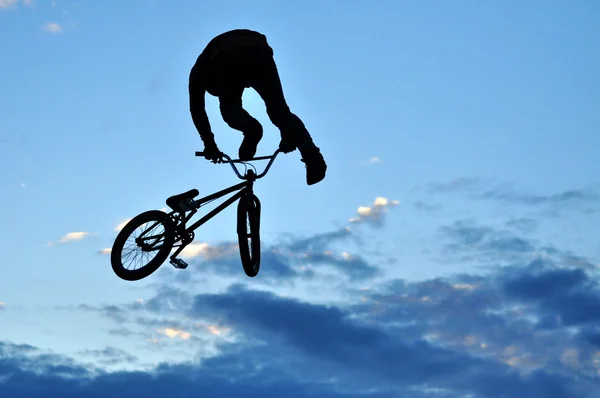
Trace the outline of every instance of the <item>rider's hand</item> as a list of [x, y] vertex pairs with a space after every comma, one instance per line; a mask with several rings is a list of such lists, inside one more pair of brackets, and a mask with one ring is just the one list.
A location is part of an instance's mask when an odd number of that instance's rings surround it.
[[289, 139], [282, 138], [279, 145], [279, 149], [284, 153], [289, 153], [297, 149], [297, 147], [293, 141]]
[[217, 163], [221, 160], [222, 154], [216, 144], [208, 144], [210, 145], [205, 145], [204, 151], [203, 151], [205, 159], [206, 159], [213, 162], [213, 163]]

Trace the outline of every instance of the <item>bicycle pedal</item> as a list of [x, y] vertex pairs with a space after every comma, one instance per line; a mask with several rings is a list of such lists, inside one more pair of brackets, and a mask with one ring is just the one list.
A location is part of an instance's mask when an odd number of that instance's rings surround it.
[[188, 263], [181, 259], [171, 259], [170, 262], [175, 268], [180, 269], [185, 269], [188, 267]]

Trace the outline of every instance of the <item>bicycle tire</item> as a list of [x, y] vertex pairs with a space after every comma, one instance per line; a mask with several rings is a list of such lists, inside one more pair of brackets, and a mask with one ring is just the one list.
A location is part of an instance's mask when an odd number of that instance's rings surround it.
[[239, 248], [241, 260], [244, 271], [248, 277], [255, 277], [258, 273], [260, 269], [261, 252], [260, 247], [260, 200], [253, 194], [247, 194], [240, 199], [238, 203], [238, 210], [237, 229]]
[[[157, 210], [151, 210], [142, 213], [130, 220], [119, 233], [116, 238], [111, 251], [111, 263], [114, 273], [120, 278], [127, 281], [136, 281], [147, 277], [156, 271], [166, 260], [173, 247], [175, 238], [175, 225], [169, 216], [164, 212]], [[164, 241], [156, 256], [145, 265], [138, 269], [132, 270], [125, 268], [122, 259], [123, 250], [128, 239], [133, 232], [138, 228], [148, 222], [157, 222], [163, 225], [165, 230], [164, 234], [160, 234], [161, 238], [164, 235]]]

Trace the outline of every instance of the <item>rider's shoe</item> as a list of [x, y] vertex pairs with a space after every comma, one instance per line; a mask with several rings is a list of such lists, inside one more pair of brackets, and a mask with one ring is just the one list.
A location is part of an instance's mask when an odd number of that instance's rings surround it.
[[306, 167], [306, 179], [307, 185], [313, 185], [321, 181], [325, 178], [327, 166], [321, 153], [320, 152], [319, 148], [315, 147], [315, 149], [304, 153], [301, 161], [305, 163]]
[[257, 146], [261, 139], [262, 139], [263, 133], [259, 131], [259, 132], [248, 133], [244, 133], [244, 138], [239, 148], [239, 159], [244, 161], [251, 160], [255, 155], [257, 150]]

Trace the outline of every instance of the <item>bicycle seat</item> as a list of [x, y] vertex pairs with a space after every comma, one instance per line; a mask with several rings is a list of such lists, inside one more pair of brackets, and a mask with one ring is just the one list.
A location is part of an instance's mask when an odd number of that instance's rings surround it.
[[185, 211], [180, 206], [180, 202], [186, 199], [192, 199], [199, 195], [199, 191], [197, 189], [193, 189], [186, 192], [169, 197], [166, 201], [167, 206], [168, 206], [174, 211]]

